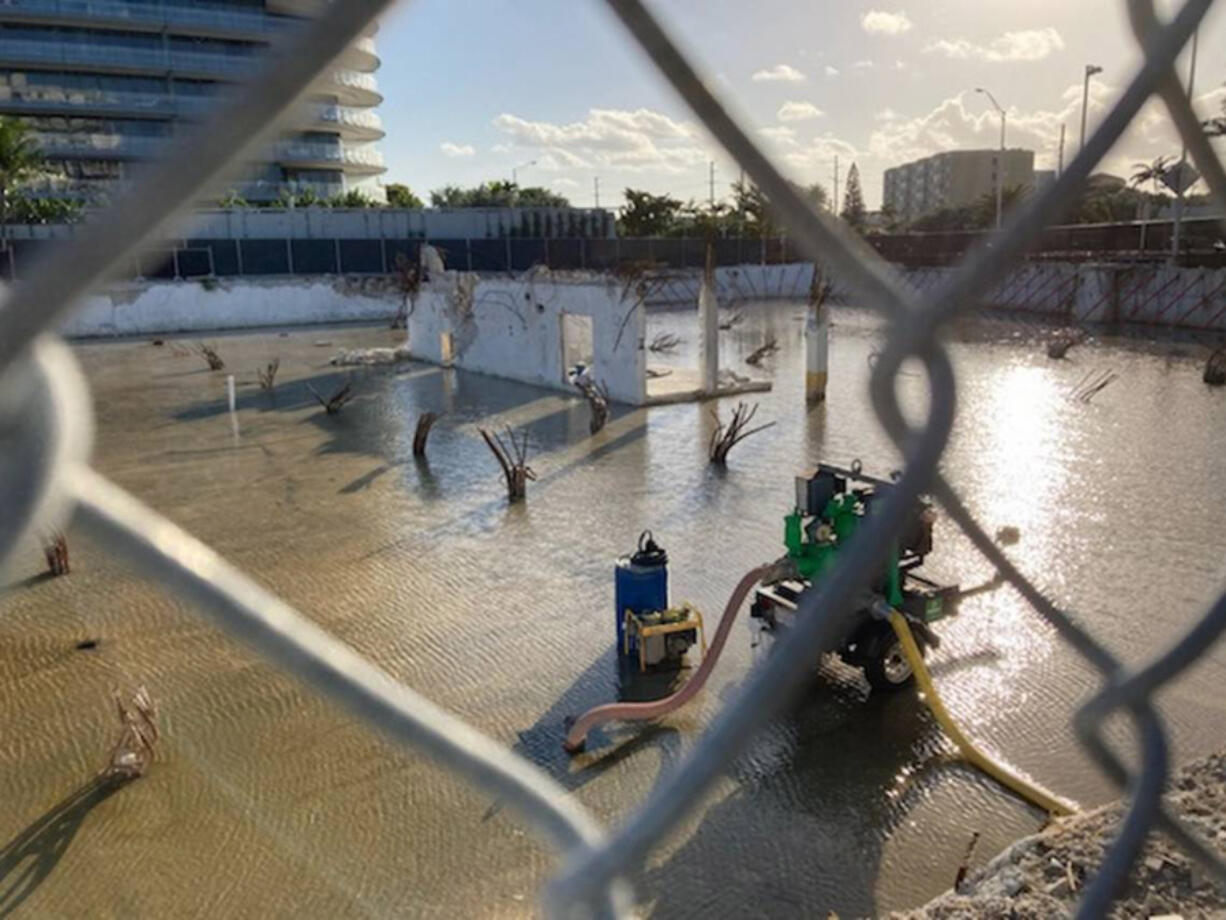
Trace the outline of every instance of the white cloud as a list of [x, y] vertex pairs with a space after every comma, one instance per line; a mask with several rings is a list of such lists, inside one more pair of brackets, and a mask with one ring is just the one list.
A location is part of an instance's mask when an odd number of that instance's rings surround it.
[[837, 137], [829, 134], [813, 138], [792, 151], [784, 155], [783, 160], [793, 168], [794, 177], [803, 183], [811, 183], [815, 178], [824, 185], [829, 186], [834, 157], [839, 156], [844, 168], [859, 156], [859, 152], [855, 146]]
[[797, 143], [795, 130], [791, 127], [784, 125], [768, 127], [759, 129], [759, 133], [778, 144], [787, 147], [794, 147]]
[[913, 23], [905, 13], [901, 11], [891, 12], [879, 10], [870, 10], [861, 17], [861, 24], [864, 31], [871, 34], [900, 35], [912, 29]]
[[838, 69], [830, 65], [825, 65], [824, 70], [825, 75], [830, 77], [837, 76], [839, 73]]
[[552, 180], [551, 184], [556, 187], [563, 188], [576, 188], [580, 187], [580, 183], [573, 179], [565, 177], [561, 177]]
[[971, 59], [997, 63], [1001, 62], [1038, 61], [1064, 49], [1065, 44], [1059, 32], [1053, 27], [1007, 32], [985, 45], [980, 45], [963, 38], [952, 40], [941, 40], [924, 47], [925, 52], [941, 54], [949, 58], [963, 60]]
[[470, 157], [476, 154], [476, 150], [471, 144], [458, 144], [448, 141], [440, 144], [440, 150], [446, 157], [459, 158]]
[[880, 122], [897, 120], [899, 116], [897, 112], [891, 108], [887, 107], [874, 115], [875, 120]]
[[533, 149], [538, 155], [538, 166], [543, 169], [589, 168], [597, 166], [635, 171], [654, 170], [678, 172], [709, 160], [711, 153], [699, 139], [697, 129], [690, 123], [675, 120], [657, 111], [642, 108], [635, 110], [591, 109], [583, 120], [566, 123], [533, 121], [508, 113], [497, 115], [492, 124], [506, 136], [515, 147]]
[[870, 59], [863, 59], [852, 63], [851, 68], [855, 70], [865, 70], [875, 68], [875, 63]]
[[778, 110], [777, 115], [778, 119], [783, 122], [791, 122], [809, 120], [822, 117], [825, 113], [810, 102], [790, 101], [785, 101]]
[[806, 76], [798, 70], [787, 64], [782, 63], [766, 69], [761, 69], [753, 73], [751, 79], [756, 82], [800, 82], [805, 80]]

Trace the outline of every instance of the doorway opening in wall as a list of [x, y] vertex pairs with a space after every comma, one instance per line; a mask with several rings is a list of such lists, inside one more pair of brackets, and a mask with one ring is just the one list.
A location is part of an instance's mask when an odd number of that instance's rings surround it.
[[591, 316], [562, 312], [561, 319], [562, 382], [570, 384], [572, 371], [577, 365], [581, 365], [590, 372], [594, 358], [594, 341], [593, 320]]
[[442, 332], [440, 335], [440, 363], [446, 366], [452, 365], [454, 360], [454, 340], [451, 332]]

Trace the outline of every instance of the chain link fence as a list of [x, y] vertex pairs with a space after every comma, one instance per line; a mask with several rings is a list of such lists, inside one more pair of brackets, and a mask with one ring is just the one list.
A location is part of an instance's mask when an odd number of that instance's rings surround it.
[[[247, 150], [271, 137], [277, 117], [390, 1], [351, 0], [328, 5], [319, 17], [274, 45], [263, 71], [195, 134], [185, 137], [123, 200], [6, 291], [0, 328], [0, 560], [31, 528], [72, 512], [95, 537], [200, 608], [217, 623], [405, 747], [430, 755], [487, 793], [512, 805], [559, 851], [559, 869], [544, 891], [545, 908], [557, 916], [619, 916], [633, 909], [624, 879], [702, 797], [767, 717], [787, 703], [883, 558], [917, 494], [928, 492], [1044, 620], [1102, 675], [1101, 689], [1073, 718], [1078, 737], [1105, 773], [1129, 795], [1128, 811], [1098, 873], [1083, 893], [1080, 916], [1104, 916], [1152, 830], [1167, 834], [1190, 853], [1218, 883], [1226, 885], [1226, 863], [1167, 812], [1161, 800], [1169, 768], [1166, 734], [1152, 696], [1205, 652], [1226, 628], [1226, 593], [1165, 652], [1137, 669], [1128, 669], [1078, 621], [1019, 571], [972, 517], [938, 467], [956, 412], [956, 380], [938, 333], [959, 313], [971, 309], [1071, 198], [1151, 95], [1160, 97], [1218, 202], [1226, 207], [1226, 179], [1172, 66], [1198, 26], [1214, 0], [1187, 0], [1170, 21], [1160, 23], [1151, 0], [1126, 0], [1143, 64], [1085, 147], [1054, 185], [1019, 209], [999, 235], [974, 247], [938, 289], [916, 293], [862, 241], [800, 199], [696, 73], [689, 61], [640, 0], [608, 0], [609, 7], [680, 96], [769, 198], [805, 257], [835, 266], [843, 282], [889, 319], [889, 338], [871, 377], [871, 398], [880, 420], [908, 458], [898, 485], [857, 535], [830, 578], [802, 598], [796, 628], [767, 666], [755, 670], [681, 765], [612, 833], [547, 775], [396, 681], [228, 564], [204, 545], [95, 472], [89, 466], [91, 425], [87, 388], [68, 349], [48, 332], [85, 291], [117, 270]], [[907, 423], [896, 400], [895, 377], [907, 358], [925, 367], [931, 409], [921, 425]], [[1102, 723], [1117, 713], [1129, 720], [1137, 748], [1127, 758], [1103, 739]]]

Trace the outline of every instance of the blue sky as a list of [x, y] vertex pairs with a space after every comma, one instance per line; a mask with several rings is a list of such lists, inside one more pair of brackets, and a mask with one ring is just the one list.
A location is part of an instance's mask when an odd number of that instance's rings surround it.
[[[1090, 123], [1122, 88], [1139, 61], [1120, 0], [936, 0], [889, 3], [864, 0], [656, 0], [653, 6], [776, 161], [796, 180], [831, 185], [834, 155], [839, 155], [843, 172], [857, 161], [870, 208], [879, 204], [883, 169], [942, 149], [996, 146], [999, 118], [974, 87], [986, 86], [1009, 112], [1009, 145], [1036, 150], [1038, 168], [1054, 168], [1061, 122], [1067, 126], [1067, 154], [1075, 152], [1079, 129], [1082, 68], [1089, 62], [1105, 67], [1094, 81]], [[433, 187], [510, 177], [512, 166], [536, 160], [518, 172], [521, 185], [545, 185], [567, 195], [577, 205], [593, 204], [593, 180], [599, 176], [602, 206], [617, 206], [626, 186], [688, 198], [706, 198], [709, 160], [716, 160], [716, 195], [725, 196], [737, 169], [713, 144], [598, 0], [419, 0], [401, 3], [384, 19], [378, 37], [388, 182], [404, 182], [424, 196]], [[1226, 90], [1226, 18], [1221, 5], [1202, 29], [1196, 95], [1206, 114], [1216, 114]], [[1164, 111], [1150, 105], [1102, 166], [1124, 175], [1133, 161], [1179, 150]]]

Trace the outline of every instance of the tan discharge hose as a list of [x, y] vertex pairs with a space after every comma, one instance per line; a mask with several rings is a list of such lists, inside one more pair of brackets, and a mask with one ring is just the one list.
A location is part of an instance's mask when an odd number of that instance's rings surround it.
[[775, 568], [772, 564], [753, 569], [742, 578], [730, 596], [708, 651], [692, 677], [681, 689], [671, 695], [654, 701], [633, 703], [625, 702], [602, 704], [586, 712], [574, 722], [563, 744], [565, 751], [572, 753], [582, 752], [587, 734], [597, 726], [613, 720], [630, 721], [641, 721], [659, 718], [679, 708], [700, 692], [719, 658], [737, 614], [749, 593], [758, 582]]

